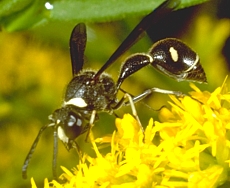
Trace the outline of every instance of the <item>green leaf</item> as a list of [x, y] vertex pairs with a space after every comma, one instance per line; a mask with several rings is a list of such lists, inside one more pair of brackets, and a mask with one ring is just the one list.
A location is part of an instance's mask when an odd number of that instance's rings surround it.
[[0, 18], [2, 18], [2, 17], [11, 15], [21, 10], [22, 10], [30, 4], [34, 0], [4, 0], [0, 1]]
[[[143, 16], [147, 14], [153, 10], [161, 4], [164, 0], [145, 0], [143, 4], [143, 0], [78, 0], [72, 0], [64, 1], [56, 0], [50, 3], [44, 0], [37, 0], [33, 1], [27, 0], [26, 1], [20, 0], [4, 0], [0, 2], [0, 24], [5, 30], [10, 31], [23, 30], [43, 24], [55, 21], [60, 21], [67, 22], [65, 21], [84, 22], [105, 22], [123, 19], [128, 16]], [[204, 2], [209, 0], [181, 0], [181, 3], [178, 8], [182, 8], [187, 7]]]
[[[6, 30], [10, 32], [12, 31], [23, 30], [27, 29], [39, 23], [39, 22], [46, 21], [47, 17], [47, 10], [41, 7], [44, 6], [44, 2], [40, 1], [33, 1], [29, 4], [25, 3], [20, 3], [20, 2], [17, 4], [9, 3], [9, 6], [3, 5], [5, 6], [0, 8], [0, 15], [1, 15], [0, 19], [0, 23], [2, 27]], [[18, 6], [22, 9], [19, 10], [14, 7], [18, 5], [19, 3], [22, 6]]]
[[[149, 13], [160, 5], [160, 4], [165, 1], [161, 0], [145, 0], [143, 4], [143, 0], [109, 0], [83, 0], [79, 1], [72, 0], [68, 1], [57, 1], [53, 3], [54, 7], [51, 11], [51, 19], [66, 20], [64, 21], [71, 20], [75, 20], [85, 22], [103, 22], [122, 19], [127, 16], [141, 16], [145, 15]], [[187, 7], [204, 2], [209, 0], [182, 0], [178, 8], [182, 8]]]

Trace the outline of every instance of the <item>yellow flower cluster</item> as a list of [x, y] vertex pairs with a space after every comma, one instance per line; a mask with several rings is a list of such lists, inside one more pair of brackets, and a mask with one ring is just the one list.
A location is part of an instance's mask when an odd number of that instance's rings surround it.
[[[163, 123], [150, 119], [149, 123], [143, 134], [138, 123], [131, 115], [127, 114], [121, 119], [116, 119], [117, 132], [116, 130], [111, 137], [96, 138], [92, 143], [96, 154], [95, 158], [85, 155], [81, 161], [72, 172], [62, 166], [64, 173], [60, 176], [68, 181], [66, 184], [60, 184], [54, 180], [50, 183], [46, 180], [45, 186], [48, 188], [51, 183], [54, 187], [61, 188], [84, 187], [121, 188], [150, 187], [163, 188], [168, 187], [179, 188], [183, 187], [196, 188], [207, 188], [216, 187], [227, 182], [230, 163], [230, 94], [224, 84], [213, 92], [201, 92], [195, 85], [191, 84], [193, 90], [190, 95], [182, 98], [177, 98], [174, 96], [170, 96], [173, 102], [170, 102], [172, 109], [163, 108], [160, 113], [160, 119]], [[102, 155], [97, 148], [98, 143], [109, 143], [111, 144], [111, 151], [105, 155]]]

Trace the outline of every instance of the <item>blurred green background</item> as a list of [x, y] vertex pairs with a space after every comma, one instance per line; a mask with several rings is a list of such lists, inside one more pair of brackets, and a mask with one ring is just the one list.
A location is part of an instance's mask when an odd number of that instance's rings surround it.
[[[21, 176], [21, 169], [25, 158], [39, 130], [43, 125], [48, 123], [48, 117], [55, 109], [60, 107], [65, 88], [72, 77], [68, 43], [70, 34], [75, 24], [81, 21], [87, 22], [87, 28], [88, 40], [85, 54], [86, 56], [85, 68], [99, 69], [131, 30], [139, 22], [141, 17], [162, 1], [153, 2], [153, 6], [145, 5], [138, 7], [130, 0], [126, 10], [121, 8], [119, 13], [110, 13], [117, 11], [110, 5], [105, 4], [101, 10], [105, 15], [100, 16], [100, 9], [93, 9], [93, 4], [85, 4], [86, 9], [85, 14], [80, 14], [75, 9], [76, 3], [85, 1], [68, 1], [68, 4], [52, 1], [55, 11], [44, 10], [40, 8], [41, 3], [44, 7], [45, 1], [10, 1], [2, 0], [0, 4], [0, 22], [1, 26], [0, 39], [0, 157], [0, 187], [30, 187], [30, 177], [34, 177], [38, 187], [42, 187], [44, 178], [48, 177], [51, 181], [52, 175], [52, 166], [53, 136], [52, 129], [48, 129], [41, 138], [28, 169], [28, 180], [23, 180]], [[177, 11], [153, 29], [153, 39], [158, 40], [162, 38], [174, 36], [180, 38], [196, 51], [199, 55], [208, 80], [208, 84], [195, 84], [200, 88], [211, 92], [223, 83], [224, 78], [229, 74], [229, 48], [230, 26], [229, 16], [230, 8], [228, 0], [213, 0], [201, 5]], [[163, 89], [178, 90], [188, 93], [191, 89], [188, 82], [179, 83], [157, 72], [151, 67], [146, 67], [125, 81], [122, 88], [135, 95], [139, 94], [147, 88], [158, 87]], [[136, 106], [137, 110], [144, 127], [151, 116], [157, 121], [158, 109], [163, 105], [167, 105], [168, 96], [161, 94], [154, 94]], [[152, 43], [146, 35], [113, 65], [107, 71], [116, 79], [120, 69], [121, 62], [128, 56], [136, 52], [147, 52]], [[93, 130], [95, 136], [102, 136], [112, 133], [115, 128], [114, 121], [115, 117], [103, 112]], [[72, 151], [68, 153], [60, 141], [58, 160], [58, 165], [62, 165], [70, 169], [78, 163], [78, 157], [76, 152]], [[90, 153], [91, 144], [84, 142], [85, 134], [76, 140], [83, 150]], [[130, 107], [125, 107], [116, 112], [119, 116], [130, 111]], [[57, 172], [61, 175], [61, 168]], [[91, 16], [90, 11], [96, 14]], [[127, 10], [131, 11], [126, 14]], [[138, 12], [138, 8], [142, 10]]]

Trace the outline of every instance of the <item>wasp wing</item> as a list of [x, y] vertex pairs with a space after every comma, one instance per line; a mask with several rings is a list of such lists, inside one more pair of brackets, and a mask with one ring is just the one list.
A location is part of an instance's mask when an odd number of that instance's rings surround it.
[[69, 45], [70, 45], [70, 51], [72, 67], [72, 72], [73, 76], [77, 74], [82, 69], [84, 62], [84, 53], [86, 45], [87, 39], [86, 31], [86, 27], [84, 23], [79, 23], [79, 24], [75, 26], [71, 34]]
[[162, 3], [159, 7], [154, 10], [149, 14], [142, 19], [141, 21], [132, 31], [111, 56], [98, 72], [95, 74], [94, 79], [97, 79], [101, 74], [103, 72], [115, 61], [126, 51], [133, 45], [141, 38], [143, 33], [150, 27], [157, 23], [171, 12], [180, 4], [180, 0], [166, 0], [166, 1]]

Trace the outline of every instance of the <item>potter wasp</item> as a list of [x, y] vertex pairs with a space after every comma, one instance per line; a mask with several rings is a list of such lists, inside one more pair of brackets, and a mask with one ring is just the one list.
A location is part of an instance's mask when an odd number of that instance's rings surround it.
[[165, 0], [159, 7], [142, 19], [140, 23], [136, 26], [103, 66], [97, 71], [83, 69], [84, 61], [84, 54], [87, 38], [86, 31], [86, 27], [84, 23], [80, 23], [75, 26], [70, 37], [70, 52], [73, 78], [67, 86], [62, 106], [53, 112], [49, 117], [50, 123], [42, 127], [39, 132], [25, 160], [22, 170], [23, 179], [27, 177], [27, 168], [40, 137], [44, 130], [49, 127], [53, 127], [54, 144], [53, 167], [53, 176], [57, 177], [56, 167], [58, 139], [62, 141], [67, 149], [78, 148], [77, 144], [75, 140], [79, 135], [90, 131], [95, 121], [98, 120], [98, 113], [103, 112], [112, 113], [120, 107], [130, 105], [134, 116], [141, 126], [141, 124], [136, 112], [134, 104], [155, 92], [180, 96], [183, 94], [179, 91], [172, 91], [156, 88], [150, 88], [143, 92], [139, 95], [135, 96], [123, 91], [124, 95], [119, 100], [117, 94], [124, 80], [147, 65], [151, 66], [166, 75], [179, 81], [185, 80], [206, 83], [206, 78], [205, 73], [200, 63], [198, 55], [184, 43], [177, 39], [173, 38], [166, 38], [153, 44], [147, 53], [137, 53], [130, 56], [122, 63], [119, 76], [115, 82], [109, 74], [104, 72], [111, 64], [115, 63], [118, 58], [133, 45], [137, 42], [140, 37], [150, 26], [156, 24], [166, 16], [170, 14], [179, 4], [180, 0]]

